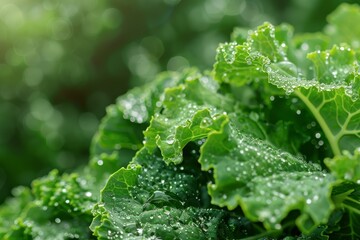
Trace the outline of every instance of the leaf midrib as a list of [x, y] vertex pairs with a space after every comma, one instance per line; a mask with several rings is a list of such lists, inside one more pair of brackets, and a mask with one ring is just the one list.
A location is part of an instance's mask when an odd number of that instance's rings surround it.
[[341, 155], [341, 151], [338, 144], [338, 141], [333, 134], [326, 121], [320, 113], [319, 111], [314, 105], [300, 90], [301, 89], [296, 89], [294, 92], [304, 103], [309, 109], [315, 118], [322, 129], [329, 143], [331, 148], [334, 155], [334, 156], [338, 156]]

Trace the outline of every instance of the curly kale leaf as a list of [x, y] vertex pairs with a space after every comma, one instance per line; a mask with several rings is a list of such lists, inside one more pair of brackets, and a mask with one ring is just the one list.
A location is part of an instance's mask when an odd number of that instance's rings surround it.
[[[215, 74], [218, 80], [235, 85], [242, 82], [243, 78], [236, 74], [246, 71], [247, 75], [253, 76], [252, 81], [260, 74], [265, 75], [259, 79], [265, 81], [279, 88], [284, 90], [283, 95], [292, 94], [302, 100], [321, 127], [334, 155], [340, 155], [343, 150], [353, 151], [360, 143], [360, 129], [359, 120], [360, 114], [359, 87], [360, 81], [358, 73], [359, 66], [356, 53], [346, 45], [335, 46], [330, 50], [310, 52], [307, 56], [308, 60], [297, 59], [295, 44], [283, 38], [283, 34], [270, 24], [266, 23], [248, 35], [247, 41], [242, 44], [233, 43], [231, 51], [222, 44], [219, 48], [217, 62], [215, 66]], [[310, 68], [303, 69], [302, 65], [296, 63], [302, 61], [312, 61]], [[225, 59], [230, 53], [234, 56], [232, 62]], [[293, 34], [288, 29], [288, 35]], [[224, 74], [232, 77], [228, 79]]]
[[136, 156], [131, 164], [126, 168], [122, 168], [113, 174], [102, 191], [101, 200], [93, 210], [94, 218], [90, 228], [99, 239], [209, 239], [238, 238], [257, 233], [261, 228], [255, 228], [245, 217], [217, 208], [207, 208], [208, 202], [203, 174], [194, 161], [175, 166], [166, 165], [162, 158], [143, 149]]

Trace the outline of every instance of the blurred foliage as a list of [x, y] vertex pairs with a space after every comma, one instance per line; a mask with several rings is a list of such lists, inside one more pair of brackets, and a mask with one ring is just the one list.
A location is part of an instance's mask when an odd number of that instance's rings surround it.
[[228, 37], [235, 26], [254, 27], [266, 21], [274, 23], [288, 22], [301, 31], [318, 31], [325, 25], [324, 17], [343, 1], [335, 0], [273, 0], [269, 1], [253, 0], [201, 0], [197, 1], [175, 0], [132, 0], [109, 1], [93, 0], [81, 1], [59, 0], [0, 0], [0, 203], [7, 196], [12, 188], [17, 185], [28, 185], [31, 180], [47, 173], [50, 169], [57, 168], [61, 171], [73, 169], [87, 161], [90, 141], [107, 106], [130, 87], [152, 80], [159, 71], [168, 70], [179, 70], [188, 66], [196, 65], [201, 69], [208, 69], [214, 61], [215, 50], [219, 42], [229, 41]]

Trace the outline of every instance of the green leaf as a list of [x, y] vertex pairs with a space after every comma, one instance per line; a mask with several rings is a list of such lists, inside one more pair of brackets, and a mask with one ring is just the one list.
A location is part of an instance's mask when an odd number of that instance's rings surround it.
[[161, 106], [162, 102], [163, 94], [165, 89], [173, 87], [182, 83], [188, 78], [192, 78], [198, 74], [196, 69], [187, 69], [182, 72], [165, 72], [157, 76], [153, 81], [140, 87], [135, 88], [131, 90], [126, 94], [122, 96], [117, 99], [117, 106], [120, 111], [124, 113], [123, 118], [141, 124], [149, 121], [152, 115], [158, 111]]
[[347, 181], [343, 181], [334, 188], [333, 193], [333, 198], [339, 209], [342, 209], [343, 215], [341, 219], [337, 222], [338, 230], [334, 232], [331, 236], [335, 239], [345, 239], [354, 240], [360, 238], [360, 231], [359, 227], [360, 221], [360, 188], [359, 184]]
[[[173, 87], [178, 84], [184, 82], [186, 78], [195, 76], [199, 73], [194, 69], [188, 69], [181, 73], [171, 72], [162, 73], [153, 81], [143, 86], [132, 89], [124, 95], [119, 97], [115, 105], [112, 105], [107, 108], [107, 114], [100, 124], [99, 129], [94, 137], [91, 148], [91, 154], [97, 162], [102, 157], [98, 156], [105, 153], [114, 156], [114, 154], [121, 156], [118, 160], [122, 162], [125, 167], [134, 155], [136, 150], [141, 149], [143, 137], [142, 131], [146, 129], [146, 123], [150, 121], [150, 117], [161, 109], [163, 98], [163, 92], [166, 88]], [[118, 169], [113, 169], [113, 171]]]
[[[128, 168], [122, 168], [111, 176], [102, 192], [101, 202], [95, 207], [94, 212], [95, 217], [91, 227], [98, 239], [134, 239], [153, 236], [169, 239], [177, 236], [181, 233], [191, 234], [189, 230], [194, 230], [191, 225], [186, 228], [189, 218], [181, 209], [177, 210], [173, 205], [182, 207], [182, 203], [178, 198], [173, 196], [178, 186], [170, 192], [169, 185], [172, 185], [172, 181], [169, 182], [168, 176], [169, 172], [165, 170], [161, 175], [155, 177], [155, 173], [159, 174], [157, 167], [161, 160], [154, 156], [148, 155], [145, 150], [137, 155], [140, 161], [152, 161], [154, 164], [149, 168], [144, 168], [134, 163], [129, 165]], [[196, 238], [202, 239], [198, 230], [194, 233]], [[154, 177], [162, 181], [156, 183]], [[155, 205], [161, 206], [158, 210]], [[185, 182], [188, 179], [183, 176]], [[179, 228], [184, 224], [184, 228]], [[177, 233], [175, 229], [179, 229]], [[183, 218], [181, 222], [178, 221]], [[171, 206], [165, 207], [167, 205]]]
[[182, 150], [187, 143], [194, 141], [203, 139], [213, 129], [218, 129], [224, 119], [225, 113], [233, 108], [232, 99], [217, 93], [218, 87], [217, 83], [209, 77], [204, 76], [186, 80], [184, 85], [182, 84], [177, 87], [171, 88], [166, 90], [163, 105], [163, 110], [161, 114], [155, 114], [150, 123], [150, 125], [144, 133], [145, 137], [145, 147], [151, 152], [159, 147], [166, 163], [172, 162], [177, 164], [182, 161]]
[[40, 204], [47, 207], [52, 207], [56, 208], [59, 213], [64, 212], [73, 215], [77, 215], [90, 212], [95, 202], [93, 198], [92, 193], [86, 188], [87, 180], [88, 179], [79, 177], [77, 173], [59, 175], [58, 170], [54, 170], [47, 176], [33, 181], [32, 186], [32, 190], [35, 197]]
[[100, 195], [99, 189], [103, 187], [110, 174], [111, 174], [120, 168], [126, 166], [131, 160], [135, 154], [137, 149], [139, 149], [142, 145], [143, 136], [142, 132], [145, 128], [145, 124], [139, 124], [131, 122], [130, 120], [124, 119], [123, 114], [116, 105], [112, 105], [107, 108], [107, 114], [102, 120], [98, 130], [93, 139], [90, 150], [91, 150], [91, 156], [88, 169], [87, 167], [84, 172], [87, 176], [91, 176], [89, 180], [92, 184], [92, 192], [98, 196]]
[[[258, 55], [254, 54], [250, 56], [248, 52], [251, 48], [248, 47], [247, 44], [242, 45], [238, 45], [234, 42], [221, 44], [217, 49], [216, 62], [214, 66], [215, 74], [215, 79], [220, 82], [230, 83], [230, 84], [238, 86], [242, 86], [253, 80], [258, 79], [266, 79], [266, 74], [258, 70], [265, 65], [262, 63], [266, 60], [260, 58], [260, 60]], [[251, 64], [255, 61], [259, 67]]]
[[331, 47], [330, 43], [330, 39], [327, 35], [317, 32], [319, 33], [306, 33], [293, 36], [293, 37], [289, 43], [289, 52], [292, 52], [292, 56], [289, 56], [289, 60], [295, 64], [298, 69], [302, 69], [300, 73], [308, 79], [314, 78], [313, 64], [307, 57], [308, 54], [312, 52], [324, 51]]
[[331, 159], [329, 158], [325, 159], [324, 161], [326, 165], [330, 170], [337, 178], [338, 179], [342, 179], [355, 182], [359, 184], [360, 184], [360, 148], [356, 149], [353, 155], [346, 151], [343, 152], [343, 155], [339, 156], [335, 156], [335, 157]]
[[[216, 61], [214, 67], [215, 77], [217, 81], [229, 83], [236, 86], [241, 86], [255, 80], [260, 81], [268, 79], [265, 70], [266, 66], [272, 62], [276, 62], [287, 61], [286, 50], [287, 50], [285, 42], [287, 42], [292, 29], [286, 25], [280, 25], [277, 29], [269, 23], [264, 23], [254, 31], [250, 31], [246, 42], [240, 45], [235, 42], [220, 44], [217, 50]], [[278, 39], [275, 38], [275, 34], [278, 34]]]
[[[312, 70], [299, 68], [301, 67], [294, 64], [302, 59], [290, 61], [295, 55], [288, 58], [286, 52], [296, 52], [296, 50], [292, 50], [293, 44], [286, 45], [285, 41], [280, 44], [283, 34], [277, 37], [275, 29], [272, 25], [265, 23], [252, 33], [244, 44], [233, 47], [232, 51], [223, 48], [218, 55], [217, 64], [223, 66], [220, 68], [215, 66], [215, 74], [224, 81], [227, 82], [227, 78], [221, 77], [224, 73], [234, 76], [244, 70], [236, 64], [249, 60], [249, 70], [246, 74], [255, 78], [259, 75], [259, 72], [267, 74], [269, 83], [270, 83], [285, 91], [286, 95], [292, 93], [303, 101], [315, 118], [321, 127], [329, 143], [334, 155], [340, 155], [342, 150], [347, 150], [351, 152], [360, 144], [360, 132], [359, 120], [360, 114], [359, 87], [358, 64], [355, 52], [345, 45], [335, 46], [330, 50], [313, 52], [308, 54], [308, 58], [312, 61], [313, 65]], [[235, 58], [231, 61], [222, 61], [223, 56], [231, 52]], [[234, 84], [243, 84], [243, 78], [237, 83], [238, 79], [234, 77], [230, 82]]]
[[1, 205], [0, 210], [0, 214], [2, 221], [0, 227], [0, 238], [4, 240], [4, 236], [9, 232], [9, 230], [21, 213], [23, 208], [25, 208], [27, 204], [33, 200], [33, 197], [30, 191], [30, 189], [23, 187], [19, 187], [12, 190], [13, 198], [8, 199], [5, 203]]
[[64, 217], [57, 215], [55, 209], [46, 209], [42, 206], [38, 205], [36, 203], [28, 205], [21, 217], [17, 218], [14, 224], [7, 232], [3, 239], [7, 240], [18, 239], [42, 239], [46, 240], [57, 239], [91, 239], [91, 233], [88, 228], [89, 223], [91, 220], [90, 215], [86, 215], [79, 217]]
[[137, 91], [133, 91], [119, 98], [117, 104], [111, 105], [106, 109], [107, 114], [102, 120], [98, 130], [94, 136], [90, 147], [91, 155], [89, 166], [90, 167], [85, 169], [84, 174], [91, 177], [89, 180], [92, 184], [92, 193], [99, 197], [100, 193], [99, 190], [104, 186], [106, 181], [110, 174], [127, 165], [135, 155], [136, 151], [142, 147], [143, 135], [142, 131], [146, 128], [146, 124], [140, 124], [123, 117], [125, 115], [121, 109], [121, 104], [119, 99], [123, 100], [132, 98], [134, 93], [141, 94]]
[[147, 150], [143, 149], [136, 156], [133, 162], [126, 168], [122, 168], [112, 175], [102, 191], [101, 202], [95, 206], [93, 212], [95, 216], [90, 228], [99, 239], [150, 239], [154, 238], [165, 239], [221, 239], [228, 236], [246, 236], [252, 232], [240, 232], [247, 225], [246, 229], [251, 230], [251, 225], [246, 219], [239, 216], [233, 217], [226, 211], [212, 208], [208, 209], [201, 206], [206, 202], [203, 191], [205, 183], [201, 179], [201, 173], [193, 167], [194, 161], [174, 167], [166, 165], [162, 159], [153, 154], [149, 154]]
[[314, 65], [315, 77], [319, 83], [323, 83], [327, 85], [334, 85], [334, 87], [337, 85], [347, 85], [351, 84], [353, 80], [356, 75], [354, 76], [358, 69], [358, 64], [356, 60], [355, 52], [346, 45], [341, 45], [339, 46], [335, 45], [332, 49], [324, 51], [317, 51], [309, 53], [307, 57], [312, 61]]
[[331, 50], [314, 52], [309, 54], [308, 57], [313, 62], [314, 66], [315, 79], [311, 80], [299, 79], [299, 75], [294, 69], [290, 72], [287, 65], [277, 63], [271, 64], [268, 70], [270, 82], [290, 93], [292, 92], [302, 100], [311, 112], [321, 127], [330, 145], [334, 155], [340, 155], [342, 150], [347, 150], [352, 152], [360, 143], [360, 127], [358, 119], [360, 116], [360, 102], [358, 99], [359, 90], [357, 87], [359, 83], [358, 66], [354, 52], [350, 49], [343, 46], [334, 46]]
[[[16, 198], [8, 201], [1, 209], [0, 239], [90, 239], [94, 237], [101, 239], [304, 239], [359, 239], [360, 211], [360, 122], [359, 29], [354, 22], [360, 18], [359, 7], [344, 4], [329, 17], [329, 24], [323, 33], [301, 34], [295, 36], [292, 27], [285, 24], [275, 27], [266, 22], [255, 30], [235, 29], [231, 42], [219, 45], [213, 72], [202, 74], [195, 69], [160, 74], [155, 80], [118, 98], [116, 104], [110, 106], [93, 140], [89, 165], [69, 174], [60, 174], [55, 169], [47, 176], [33, 181], [32, 190], [21, 188], [14, 192]], [[323, 169], [324, 163], [329, 169]]]
[[93, 139], [91, 149], [91, 154], [93, 157], [104, 153], [113, 154], [118, 154], [125, 155], [129, 150], [133, 152], [128, 160], [124, 162], [124, 167], [129, 161], [133, 156], [135, 150], [139, 149], [142, 145], [142, 137], [143, 139], [142, 131], [145, 127], [142, 125], [137, 124], [125, 119], [123, 112], [118, 109], [117, 105], [110, 105], [107, 109], [107, 114], [102, 120], [98, 130]]
[[209, 185], [208, 189], [211, 196], [213, 204], [227, 207], [231, 210], [240, 205], [246, 215], [250, 220], [263, 222], [267, 229], [281, 229], [283, 221], [291, 211], [300, 210], [300, 214], [296, 218], [296, 224], [304, 233], [309, 233], [316, 228], [319, 224], [326, 223], [333, 209], [330, 197], [331, 192], [332, 178], [329, 174], [322, 172], [319, 166], [306, 162], [302, 159], [293, 156], [288, 153], [278, 150], [266, 142], [246, 135], [234, 128], [231, 123], [224, 125], [224, 130], [211, 133], [205, 143], [201, 148], [200, 162], [204, 171], [214, 170], [214, 183]]
[[360, 21], [360, 9], [359, 5], [343, 3], [333, 12], [327, 17], [329, 24], [325, 27], [325, 31], [331, 38], [332, 42], [336, 44], [345, 42], [351, 45], [351, 47], [357, 50], [360, 48], [360, 43], [359, 39], [360, 35], [360, 27], [355, 23]]
[[231, 41], [236, 43], [241, 44], [246, 41], [248, 34], [249, 29], [241, 28], [239, 27], [235, 27], [231, 35]]
[[[93, 194], [86, 187], [87, 182], [85, 178], [79, 178], [77, 174], [64, 174], [61, 177], [55, 169], [47, 176], [43, 178], [35, 180], [32, 184], [32, 195], [30, 196], [27, 190], [22, 190], [17, 193], [17, 200], [14, 199], [9, 202], [15, 205], [10, 207], [18, 207], [13, 216], [9, 215], [11, 222], [7, 222], [7, 227], [5, 235], [3, 229], [0, 229], [0, 236], [4, 239], [69, 239], [67, 238], [89, 239], [91, 235], [88, 227], [91, 222], [91, 210], [96, 201]], [[19, 202], [19, 200], [24, 201], [26, 198], [27, 202]]]
[[321, 87], [313, 87], [306, 89], [299, 89], [295, 91], [296, 95], [304, 102], [313, 114], [320, 126], [321, 126], [335, 156], [340, 155], [343, 150], [347, 150], [352, 152], [360, 145], [360, 127], [359, 123], [360, 111], [360, 100], [353, 100], [352, 97], [347, 94], [347, 91], [352, 91], [341, 87], [331, 90], [323, 89]]

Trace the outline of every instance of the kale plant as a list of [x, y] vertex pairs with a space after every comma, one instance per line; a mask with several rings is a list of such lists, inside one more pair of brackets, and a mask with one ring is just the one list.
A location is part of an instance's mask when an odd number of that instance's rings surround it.
[[285, 24], [277, 26], [266, 23], [253, 30], [239, 28], [234, 31], [231, 42], [219, 45], [213, 70], [202, 73], [194, 68], [176, 72], [165, 72], [146, 85], [131, 90], [109, 107], [92, 144], [90, 164], [70, 174], [60, 174], [55, 170], [45, 177], [34, 181], [31, 189], [19, 188], [14, 190], [15, 197], [1, 207], [0, 237], [6, 239], [243, 239], [360, 239], [360, 79], [359, 72], [360, 28], [353, 24], [360, 21], [360, 7], [344, 4], [328, 17], [329, 23], [322, 33], [294, 34], [292, 27]]

